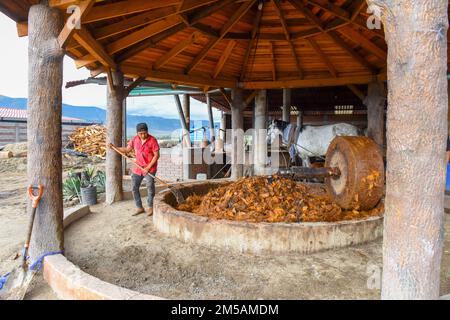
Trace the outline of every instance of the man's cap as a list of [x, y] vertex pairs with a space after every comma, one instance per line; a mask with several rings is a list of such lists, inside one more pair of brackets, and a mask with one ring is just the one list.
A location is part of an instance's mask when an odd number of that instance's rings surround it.
[[137, 125], [136, 130], [137, 132], [148, 131], [148, 127], [146, 123], [140, 123], [138, 124]]

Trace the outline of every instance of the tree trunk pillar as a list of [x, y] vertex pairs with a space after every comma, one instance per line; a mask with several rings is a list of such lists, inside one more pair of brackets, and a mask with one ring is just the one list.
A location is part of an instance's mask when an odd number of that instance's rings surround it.
[[439, 295], [440, 274], [444, 229], [444, 199], [445, 179], [448, 99], [447, 86], [447, 58], [448, 0], [413, 1], [409, 0], [368, 0], [368, 3], [379, 7], [389, 49], [388, 60], [387, 166], [383, 256], [382, 299], [437, 299]]
[[291, 93], [292, 93], [291, 89], [283, 89], [283, 100], [282, 119], [285, 123], [286, 122], [290, 123], [291, 103]]
[[[122, 138], [123, 130], [122, 126], [123, 118], [123, 103], [125, 98], [124, 81], [123, 73], [119, 71], [111, 71], [112, 78], [107, 80], [111, 83], [107, 87], [107, 113], [106, 117], [107, 135], [107, 144], [111, 143], [117, 146], [122, 144]], [[122, 163], [121, 156], [111, 149], [107, 148], [105, 170], [106, 168], [106, 203], [111, 204], [123, 200], [123, 187], [122, 182], [123, 178], [122, 173]]]
[[[31, 261], [35, 261], [37, 257], [45, 253], [63, 250], [64, 246], [63, 223], [62, 174], [62, 158], [61, 154], [62, 142], [62, 130], [61, 126], [62, 108], [62, 97], [63, 63], [64, 53], [57, 41], [58, 36], [64, 25], [63, 17], [59, 10], [41, 4], [30, 7], [28, 22], [29, 42], [28, 116], [27, 126], [28, 148], [28, 159], [27, 163], [28, 181], [30, 185], [43, 185], [44, 193], [36, 212], [29, 254]], [[27, 212], [31, 214], [31, 207], [29, 203]]]
[[244, 146], [243, 115], [243, 111], [245, 108], [245, 103], [242, 89], [232, 89], [232, 103], [231, 107], [232, 119], [232, 150], [231, 179], [236, 180], [243, 177], [244, 167], [245, 153]]
[[368, 94], [363, 103], [367, 106], [368, 132], [368, 137], [374, 140], [380, 147], [384, 148], [384, 128], [385, 114], [386, 92], [385, 88], [383, 83], [379, 82], [371, 82], [368, 87]]
[[255, 131], [254, 138], [255, 136], [254, 147], [254, 169], [255, 175], [263, 175], [266, 173], [267, 157], [267, 90], [259, 90], [256, 96], [255, 103]]

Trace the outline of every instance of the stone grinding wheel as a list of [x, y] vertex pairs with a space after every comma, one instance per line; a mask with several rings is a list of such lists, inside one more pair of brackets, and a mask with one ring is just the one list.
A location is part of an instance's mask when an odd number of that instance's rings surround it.
[[339, 178], [330, 177], [325, 179], [326, 188], [329, 195], [338, 205], [344, 209], [351, 210], [371, 210], [378, 204], [382, 197], [384, 192], [384, 164], [381, 149], [372, 139], [365, 137], [346, 137], [342, 136], [334, 139], [327, 150], [325, 167], [338, 167], [341, 173]]

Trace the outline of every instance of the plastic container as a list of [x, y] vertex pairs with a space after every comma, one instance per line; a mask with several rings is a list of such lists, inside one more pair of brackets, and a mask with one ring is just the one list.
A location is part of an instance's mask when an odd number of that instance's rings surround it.
[[81, 192], [82, 204], [85, 205], [93, 205], [97, 204], [97, 190], [96, 186], [92, 186], [94, 187], [81, 188]]

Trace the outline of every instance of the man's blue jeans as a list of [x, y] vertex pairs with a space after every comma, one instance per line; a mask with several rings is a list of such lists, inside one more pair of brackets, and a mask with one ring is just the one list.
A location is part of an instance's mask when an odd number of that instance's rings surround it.
[[[145, 180], [147, 185], [148, 195], [147, 203], [149, 207], [149, 208], [153, 208], [153, 201], [155, 194], [155, 183], [153, 178], [149, 175], [141, 176], [134, 173], [133, 172], [131, 176], [132, 180], [132, 192], [135, 203], [137, 208], [143, 208], [141, 197], [139, 191], [142, 181]], [[156, 173], [151, 173], [156, 176]]]

